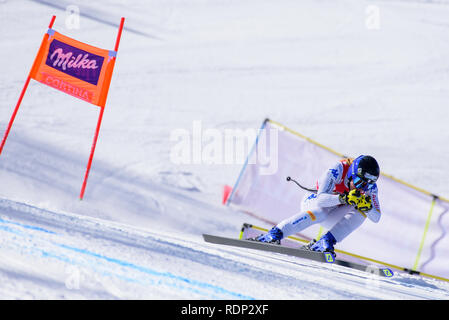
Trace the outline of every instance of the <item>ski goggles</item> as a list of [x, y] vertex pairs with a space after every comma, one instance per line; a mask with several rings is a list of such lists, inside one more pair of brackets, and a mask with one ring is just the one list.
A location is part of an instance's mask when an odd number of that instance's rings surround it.
[[353, 178], [353, 183], [356, 188], [358, 189], [362, 189], [366, 190], [367, 189], [376, 183], [377, 179], [377, 177], [373, 177], [369, 178], [361, 177], [357, 175]]

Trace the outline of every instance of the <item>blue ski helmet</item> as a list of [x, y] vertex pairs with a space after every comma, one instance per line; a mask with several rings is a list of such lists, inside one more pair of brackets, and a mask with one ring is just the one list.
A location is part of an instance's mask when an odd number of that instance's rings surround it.
[[366, 190], [370, 187], [375, 184], [380, 174], [380, 169], [378, 164], [376, 160], [372, 156], [366, 155], [361, 155], [354, 160], [350, 166], [347, 174], [347, 178], [353, 181], [354, 186], [358, 189]]

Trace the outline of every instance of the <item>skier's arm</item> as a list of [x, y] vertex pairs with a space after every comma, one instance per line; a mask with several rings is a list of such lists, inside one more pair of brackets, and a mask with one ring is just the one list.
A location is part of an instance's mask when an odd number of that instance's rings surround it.
[[378, 192], [377, 185], [375, 185], [370, 189], [369, 194], [371, 198], [372, 207], [369, 211], [365, 212], [365, 213], [370, 220], [376, 223], [380, 220], [381, 214], [379, 201], [378, 196]]
[[334, 190], [335, 186], [342, 178], [343, 170], [343, 166], [341, 163], [337, 163], [335, 166], [327, 170], [321, 177], [318, 182], [317, 201], [317, 205], [321, 207], [331, 207], [336, 206], [341, 204], [338, 194], [334, 194]]

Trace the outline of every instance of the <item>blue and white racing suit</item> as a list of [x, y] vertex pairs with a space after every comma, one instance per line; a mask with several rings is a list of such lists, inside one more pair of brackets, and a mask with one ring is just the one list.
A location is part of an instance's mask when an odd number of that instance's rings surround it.
[[369, 187], [364, 193], [371, 197], [372, 208], [368, 211], [363, 213], [357, 210], [352, 206], [345, 204], [341, 204], [338, 191], [344, 189], [349, 190], [349, 182], [346, 173], [350, 164], [344, 161], [340, 161], [326, 171], [318, 181], [318, 188], [317, 193], [310, 193], [305, 196], [301, 204], [301, 211], [295, 215], [280, 222], [277, 226], [283, 233], [283, 238], [301, 231], [314, 224], [319, 223], [328, 229], [339, 243], [355, 230], [362, 225], [366, 218], [376, 223], [380, 220], [381, 214], [379, 202], [377, 185], [375, 184]]

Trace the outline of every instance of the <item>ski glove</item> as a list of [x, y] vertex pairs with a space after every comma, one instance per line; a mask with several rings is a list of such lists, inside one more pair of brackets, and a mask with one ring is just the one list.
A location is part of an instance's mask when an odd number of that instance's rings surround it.
[[345, 204], [353, 206], [358, 210], [364, 213], [372, 209], [372, 206], [371, 197], [367, 195], [363, 194], [361, 194], [359, 190], [355, 189], [348, 193], [346, 192], [342, 194], [339, 195], [339, 199], [342, 204]]
[[363, 212], [366, 212], [372, 209], [372, 206], [371, 197], [366, 195], [362, 195], [357, 205], [357, 209]]
[[342, 204], [345, 204], [353, 206], [357, 206], [362, 196], [359, 190], [355, 189], [353, 190], [352, 190], [348, 193], [346, 192], [339, 195], [339, 199]]

